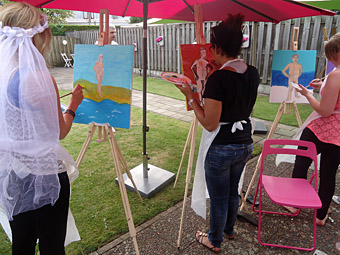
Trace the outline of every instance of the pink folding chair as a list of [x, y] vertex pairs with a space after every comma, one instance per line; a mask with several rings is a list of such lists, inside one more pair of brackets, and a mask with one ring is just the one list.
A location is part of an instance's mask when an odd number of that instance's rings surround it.
[[[274, 139], [267, 139], [264, 143], [261, 158], [261, 163], [259, 179], [255, 195], [254, 203], [252, 209], [254, 211], [259, 213], [258, 226], [258, 239], [260, 244], [270, 246], [302, 250], [311, 251], [315, 249], [316, 241], [316, 210], [322, 206], [320, 199], [317, 193], [317, 153], [314, 143], [298, 140]], [[261, 242], [261, 217], [262, 213], [296, 216], [300, 214], [301, 208], [314, 209], [313, 248], [307, 248], [267, 243]], [[291, 178], [263, 175], [263, 167], [266, 156], [271, 154], [288, 154], [304, 156], [311, 158], [314, 162], [314, 172], [309, 181], [302, 178]], [[262, 210], [262, 190], [264, 189], [271, 201], [278, 205], [295, 207], [299, 209], [296, 214], [268, 211]], [[299, 148], [287, 148], [277, 147], [277, 145], [290, 145], [303, 147], [303, 149]], [[258, 193], [259, 191], [259, 205], [258, 210], [254, 207]], [[314, 179], [314, 186], [312, 183]]]

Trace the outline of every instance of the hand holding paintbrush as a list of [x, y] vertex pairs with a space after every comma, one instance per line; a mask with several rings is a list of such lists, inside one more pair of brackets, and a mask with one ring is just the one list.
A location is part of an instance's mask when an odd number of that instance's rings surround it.
[[84, 97], [83, 94], [83, 89], [85, 88], [80, 85], [78, 83], [73, 90], [72, 91], [72, 92], [66, 94], [59, 98], [61, 98], [72, 94], [72, 96], [67, 107], [67, 110], [71, 110], [73, 113], [76, 112], [76, 111], [78, 107], [82, 101]]
[[314, 79], [310, 82], [308, 86], [309, 86], [315, 89], [320, 89], [324, 80], [326, 77], [322, 77], [324, 78], [319, 79], [321, 78]]

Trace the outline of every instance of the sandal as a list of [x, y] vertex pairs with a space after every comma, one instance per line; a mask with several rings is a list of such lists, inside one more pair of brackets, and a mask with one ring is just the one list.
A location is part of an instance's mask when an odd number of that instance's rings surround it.
[[231, 235], [229, 235], [225, 234], [228, 240], [232, 240], [235, 239], [235, 234]]
[[208, 234], [200, 231], [197, 231], [195, 235], [195, 238], [198, 243], [201, 244], [208, 249], [217, 254], [218, 253], [222, 250], [221, 249], [212, 245], [209, 240], [208, 238]]

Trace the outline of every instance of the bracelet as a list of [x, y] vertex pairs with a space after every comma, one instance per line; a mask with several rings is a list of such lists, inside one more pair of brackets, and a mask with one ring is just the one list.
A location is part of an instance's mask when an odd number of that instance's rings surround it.
[[194, 99], [190, 99], [188, 102], [188, 105], [191, 107], [193, 107], [192, 103], [194, 102]]
[[65, 114], [70, 114], [73, 118], [74, 120], [75, 116], [75, 112], [72, 110], [71, 109], [67, 109], [64, 113]]

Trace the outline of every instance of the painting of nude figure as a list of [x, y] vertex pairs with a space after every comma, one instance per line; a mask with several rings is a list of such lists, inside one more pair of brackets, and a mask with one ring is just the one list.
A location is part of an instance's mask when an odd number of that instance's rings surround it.
[[[210, 44], [201, 45], [199, 44], [188, 44], [186, 45], [180, 45], [181, 52], [182, 68], [184, 75], [191, 79], [192, 83], [193, 91], [197, 93], [196, 98], [203, 104], [202, 100], [205, 88], [205, 84], [207, 80], [213, 69], [211, 63], [214, 59], [213, 55], [209, 50]], [[191, 107], [187, 105], [187, 109], [191, 111]]]
[[84, 87], [83, 91], [84, 99], [76, 111], [76, 116], [74, 120], [75, 123], [89, 124], [93, 122], [98, 125], [103, 125], [108, 124], [112, 127], [119, 128], [130, 128], [131, 104], [132, 79], [133, 67], [133, 45], [104, 45], [104, 46], [77, 44], [75, 48], [74, 81], [73, 86], [79, 84]]
[[300, 50], [296, 51], [290, 50], [274, 50], [273, 59], [272, 70], [272, 74], [270, 94], [270, 102], [275, 103], [287, 102], [288, 103], [296, 102], [297, 103], [308, 103], [307, 99], [299, 93], [297, 89], [294, 88], [294, 84], [300, 84], [311, 90], [313, 92], [312, 88], [308, 87], [310, 81], [314, 79], [315, 75], [316, 54], [316, 50]]

